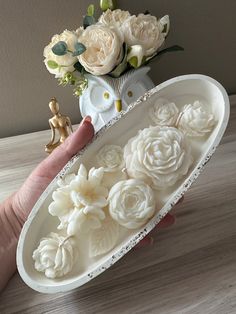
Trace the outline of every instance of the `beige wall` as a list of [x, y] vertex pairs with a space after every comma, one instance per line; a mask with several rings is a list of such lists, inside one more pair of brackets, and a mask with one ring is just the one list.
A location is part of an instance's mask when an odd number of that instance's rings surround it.
[[[48, 118], [50, 114], [48, 108], [48, 100], [55, 95], [61, 104], [62, 111], [73, 117], [73, 122], [78, 122], [80, 118], [78, 107], [78, 101], [73, 97], [70, 88], [57, 87], [57, 81], [47, 71], [42, 61], [42, 52], [44, 47], [49, 41], [51, 36], [56, 33], [61, 32], [65, 29], [75, 29], [80, 25], [87, 6], [92, 1], [82, 0], [0, 0], [0, 137], [9, 136], [48, 128]], [[185, 52], [164, 56], [160, 61], [153, 64], [151, 75], [155, 83], [157, 83], [177, 75], [192, 73], [202, 73], [212, 76], [223, 83], [229, 92], [236, 92], [236, 0], [166, 0], [118, 1], [120, 8], [126, 9], [133, 13], [144, 12], [147, 8], [153, 15], [160, 16], [168, 13], [171, 17], [172, 28], [167, 44], [171, 45], [177, 43], [185, 47]]]

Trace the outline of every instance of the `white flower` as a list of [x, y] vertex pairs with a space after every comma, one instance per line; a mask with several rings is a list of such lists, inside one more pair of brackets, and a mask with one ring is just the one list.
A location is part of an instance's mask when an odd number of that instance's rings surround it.
[[99, 165], [99, 166], [103, 167], [105, 172], [114, 172], [118, 170], [121, 170], [125, 165], [123, 157], [123, 150], [120, 146], [114, 145], [106, 145], [101, 148], [97, 154], [96, 158]]
[[[72, 56], [72, 53], [68, 52], [65, 55], [59, 56], [53, 53], [52, 48], [52, 47], [60, 41], [64, 41], [67, 45], [69, 50], [74, 51], [74, 46], [77, 41], [78, 43], [78, 38], [77, 33], [73, 31], [65, 30], [62, 34], [53, 36], [50, 43], [44, 49], [44, 58], [45, 56], [44, 62], [47, 68], [50, 73], [55, 75], [56, 78], [60, 78], [64, 76], [67, 72], [73, 72], [74, 70], [74, 64], [78, 61], [76, 57]], [[56, 62], [59, 66], [55, 68], [50, 67], [48, 64], [49, 60], [50, 61]]]
[[102, 167], [103, 167], [104, 171], [103, 179], [102, 180], [102, 184], [108, 188], [110, 188], [116, 183], [127, 178], [127, 175], [124, 170], [125, 164], [123, 156], [123, 150], [120, 146], [114, 145], [104, 145], [98, 152], [96, 157], [98, 165]]
[[40, 272], [44, 272], [46, 277], [51, 278], [61, 277], [65, 275], [70, 272], [73, 266], [77, 256], [77, 253], [75, 249], [73, 240], [70, 238], [66, 238], [55, 233], [50, 233], [48, 237], [41, 240], [39, 245], [37, 249], [33, 253], [33, 258], [35, 262], [35, 269]]
[[133, 15], [125, 21], [122, 28], [124, 35], [125, 42], [130, 46], [137, 45], [141, 45], [145, 52], [145, 56], [152, 56], [158, 49], [163, 43], [167, 34], [166, 29], [169, 28], [169, 18], [167, 15], [160, 20], [158, 20], [155, 16], [140, 14], [137, 16]]
[[183, 109], [183, 111], [178, 124], [178, 127], [182, 132], [191, 137], [199, 137], [204, 136], [208, 133], [211, 132], [215, 124], [214, 114], [210, 113], [209, 113], [206, 107], [203, 103], [199, 101], [195, 101], [193, 104], [186, 105]]
[[141, 180], [133, 179], [121, 181], [112, 187], [109, 193], [109, 211], [111, 216], [115, 220], [121, 225], [129, 229], [135, 229], [140, 227], [146, 223], [148, 219], [152, 217], [155, 211], [155, 199], [154, 194], [151, 188]]
[[106, 207], [108, 203], [106, 198], [108, 195], [108, 189], [102, 184], [103, 174], [103, 168], [96, 169], [92, 167], [88, 174], [85, 167], [81, 163], [78, 173], [75, 177], [69, 184], [54, 191], [52, 195], [53, 200], [48, 209], [50, 214], [59, 218], [61, 222], [57, 229], [63, 229], [67, 228], [67, 234], [70, 235], [76, 234], [78, 230], [83, 230], [83, 231], [100, 227], [101, 223], [100, 221], [104, 219], [105, 215], [102, 208]]
[[108, 73], [112, 71], [115, 66], [121, 61], [122, 57], [123, 50], [122, 46], [122, 42], [119, 36], [116, 31], [111, 29], [107, 26], [101, 24], [95, 24], [87, 27], [79, 38], [79, 42], [83, 43], [86, 47], [86, 51], [77, 57], [79, 61], [82, 64], [86, 71], [92, 74], [97, 75], [103, 75]]
[[149, 115], [152, 121], [156, 124], [162, 126], [174, 126], [177, 120], [179, 113], [179, 111], [174, 102], [169, 102], [169, 101], [165, 99], [159, 98], [159, 99], [155, 101], [154, 105], [150, 108], [149, 113]]
[[132, 66], [136, 68], [141, 66], [143, 60], [144, 54], [144, 50], [142, 46], [140, 45], [134, 45], [130, 47], [130, 50], [127, 56], [127, 60]]
[[182, 176], [186, 174], [189, 168], [192, 163], [192, 159], [190, 146], [186, 141], [182, 132], [175, 128], [171, 127], [162, 127], [156, 126], [154, 127], [150, 127], [139, 131], [138, 135], [129, 140], [124, 149], [124, 157], [128, 174], [130, 177], [140, 179], [144, 181], [155, 189], [164, 189], [175, 184]]
[[112, 10], [108, 9], [101, 15], [98, 21], [103, 24], [109, 26], [114, 27], [118, 29], [122, 27], [123, 23], [130, 17], [130, 13], [128, 11], [120, 10], [121, 9]]
[[57, 184], [60, 187], [64, 187], [68, 185], [68, 183], [69, 185], [71, 181], [75, 179], [76, 175], [73, 173], [67, 175], [63, 178], [58, 179]]

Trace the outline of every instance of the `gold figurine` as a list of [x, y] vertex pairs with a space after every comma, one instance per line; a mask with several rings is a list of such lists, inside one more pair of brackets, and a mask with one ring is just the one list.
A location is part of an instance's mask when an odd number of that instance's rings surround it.
[[[65, 140], [73, 131], [71, 122], [69, 117], [61, 114], [59, 111], [59, 105], [55, 97], [53, 97], [49, 103], [49, 107], [54, 116], [50, 119], [49, 120], [49, 124], [51, 128], [52, 134], [50, 142], [46, 145], [45, 146], [45, 150], [47, 153], [51, 153], [55, 148], [65, 141]], [[55, 140], [56, 134], [56, 130], [58, 131], [60, 137], [56, 142]]]

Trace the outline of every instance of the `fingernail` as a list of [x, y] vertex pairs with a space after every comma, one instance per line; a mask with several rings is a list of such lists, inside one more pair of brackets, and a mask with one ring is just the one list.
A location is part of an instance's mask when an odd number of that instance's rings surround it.
[[84, 117], [82, 121], [81, 120], [81, 125], [82, 125], [86, 122], [91, 122], [92, 120], [91, 116], [87, 115], [89, 116]]

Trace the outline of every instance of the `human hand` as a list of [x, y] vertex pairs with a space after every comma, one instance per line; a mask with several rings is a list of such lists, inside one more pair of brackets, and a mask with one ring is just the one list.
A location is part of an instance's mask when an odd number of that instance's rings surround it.
[[67, 138], [65, 142], [56, 148], [47, 158], [42, 161], [30, 175], [19, 190], [19, 191], [14, 194], [12, 198], [12, 207], [16, 216], [22, 225], [26, 220], [31, 210], [42, 193], [53, 179], [58, 173], [72, 157], [82, 149], [92, 138], [94, 134], [94, 129], [91, 123], [91, 119], [89, 116], [84, 118], [77, 130]]

